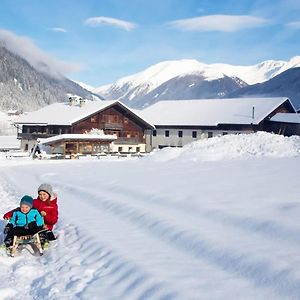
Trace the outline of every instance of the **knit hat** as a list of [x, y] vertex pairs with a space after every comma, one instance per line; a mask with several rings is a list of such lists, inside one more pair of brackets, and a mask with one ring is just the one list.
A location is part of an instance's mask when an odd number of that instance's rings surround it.
[[26, 195], [22, 197], [20, 202], [20, 206], [23, 204], [25, 204], [29, 206], [31, 209], [33, 205], [33, 198], [31, 196], [27, 195]]
[[53, 192], [52, 186], [50, 184], [44, 183], [40, 185], [38, 189], [38, 192], [43, 191], [49, 194], [50, 197], [53, 197], [54, 193]]

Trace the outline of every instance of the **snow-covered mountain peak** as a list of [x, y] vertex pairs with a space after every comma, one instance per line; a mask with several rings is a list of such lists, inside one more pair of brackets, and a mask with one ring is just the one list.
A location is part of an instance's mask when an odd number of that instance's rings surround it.
[[[246, 85], [251, 85], [264, 82], [285, 71], [288, 69], [300, 66], [300, 56], [296, 56], [287, 61], [277, 60], [267, 60], [254, 65], [245, 66], [220, 63], [208, 64], [200, 62], [194, 59], [187, 59], [164, 61], [151, 66], [135, 74], [119, 79], [115, 83], [97, 88], [92, 92], [99, 94], [108, 99], [118, 99], [130, 105], [136, 105], [143, 106], [159, 99], [175, 99], [177, 97], [192, 97], [201, 98], [204, 93], [206, 98], [218, 95], [223, 95]], [[217, 79], [219, 83], [214, 83]]]
[[295, 56], [293, 57], [283, 65], [279, 72], [275, 75], [277, 75], [291, 68], [300, 67], [300, 56]]
[[192, 59], [181, 59], [183, 60], [164, 61], [151, 66], [144, 70], [133, 75], [128, 76], [120, 79], [115, 82], [114, 86], [119, 86], [130, 81], [131, 85], [135, 86], [142, 85], [146, 82], [151, 86], [157, 86], [170, 79], [183, 74], [196, 72], [200, 70], [205, 70], [206, 65], [196, 60]]

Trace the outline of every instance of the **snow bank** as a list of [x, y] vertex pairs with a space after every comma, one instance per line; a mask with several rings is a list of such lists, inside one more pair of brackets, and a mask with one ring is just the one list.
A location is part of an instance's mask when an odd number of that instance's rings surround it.
[[233, 159], [246, 159], [256, 157], [292, 157], [300, 155], [300, 137], [298, 136], [286, 137], [279, 135], [263, 132], [258, 132], [251, 134], [227, 135], [203, 140], [199, 140], [187, 145], [182, 148], [167, 148], [154, 152], [152, 158], [158, 161], [167, 161], [175, 159], [179, 159], [197, 161], [213, 161]]

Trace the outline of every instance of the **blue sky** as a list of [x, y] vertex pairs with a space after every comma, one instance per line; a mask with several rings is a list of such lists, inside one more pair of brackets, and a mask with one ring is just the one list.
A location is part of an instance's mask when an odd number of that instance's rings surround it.
[[114, 81], [121, 77], [133, 74], [161, 61], [181, 59], [196, 59], [205, 63], [225, 63], [243, 65], [255, 64], [267, 59], [288, 60], [292, 57], [300, 54], [300, 1], [292, 0], [145, 0], [16, 0], [1, 0], [0, 21], [0, 38], [19, 54], [25, 52], [25, 57], [34, 65], [41, 65], [40, 61], [45, 62], [58, 72], [62, 72], [68, 77], [97, 87]]

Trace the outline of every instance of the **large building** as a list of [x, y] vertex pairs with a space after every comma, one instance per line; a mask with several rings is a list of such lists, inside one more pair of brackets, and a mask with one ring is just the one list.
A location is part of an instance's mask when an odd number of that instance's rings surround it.
[[195, 140], [228, 134], [247, 133], [258, 131], [266, 131], [284, 134], [283, 127], [288, 125], [285, 123], [276, 123], [271, 118], [279, 113], [284, 114], [296, 115], [296, 110], [288, 98], [284, 97], [275, 97], [273, 98], [251, 98], [184, 100], [176, 100], [160, 101], [141, 111], [143, 118], [155, 126], [151, 136], [147, 136], [147, 145], [151, 145], [152, 149], [156, 148], [173, 147], [181, 147]]
[[[167, 147], [181, 147], [193, 141], [228, 134], [249, 133], [259, 131], [264, 131], [287, 135], [300, 134], [300, 119], [293, 105], [287, 97], [275, 97], [273, 98], [251, 98], [217, 99], [177, 100], [160, 101], [143, 110], [133, 110], [118, 101], [75, 101], [71, 99], [69, 103], [58, 103], [50, 105], [20, 118], [17, 123], [21, 127], [18, 136], [21, 141], [22, 149], [29, 150], [35, 147], [38, 142], [51, 148], [51, 152], [61, 154], [65, 157], [78, 154], [87, 154], [96, 155], [103, 152], [122, 153], [148, 152], [152, 150]], [[100, 131], [96, 135], [91, 133], [96, 130]]]
[[[119, 101], [88, 101], [71, 99], [66, 103], [56, 103], [43, 108], [37, 111], [29, 113], [20, 118], [16, 123], [19, 128], [18, 138], [21, 139], [21, 149], [30, 151], [36, 146], [37, 141], [52, 148], [52, 152], [65, 155], [82, 154], [96, 154], [102, 152], [126, 152], [130, 153], [146, 151], [146, 130], [152, 130], [154, 127], [143, 119], [133, 111]], [[95, 129], [101, 132], [101, 134], [86, 134], [95, 131]]]

